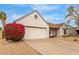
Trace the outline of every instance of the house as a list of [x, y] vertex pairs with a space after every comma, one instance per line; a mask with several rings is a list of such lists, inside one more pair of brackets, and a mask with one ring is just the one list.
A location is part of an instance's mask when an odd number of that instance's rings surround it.
[[39, 12], [35, 10], [35, 11], [32, 12], [28, 14], [23, 16], [23, 17], [20, 18], [15, 21], [14, 22], [22, 24], [25, 26], [25, 34], [24, 38], [27, 39], [36, 39], [45, 38], [49, 38], [49, 27], [45, 20], [44, 19], [39, 13]]
[[49, 37], [60, 37], [64, 35], [67, 35], [67, 31], [66, 28], [67, 28], [65, 24], [54, 24], [48, 23], [49, 27]]
[[66, 23], [58, 24], [54, 24], [48, 23], [49, 27], [49, 37], [59, 37], [68, 36], [72, 36], [77, 34], [76, 29], [76, 28], [69, 25], [64, 24]]
[[69, 32], [68, 27], [66, 24], [62, 23], [63, 24], [53, 24], [46, 22], [44, 18], [41, 16], [39, 12], [35, 10], [35, 11], [32, 12], [28, 14], [23, 16], [24, 17], [19, 18], [16, 20], [14, 22], [22, 24], [25, 26], [25, 34], [24, 38], [27, 39], [39, 39], [43, 38], [56, 37], [62, 37], [64, 35], [69, 35], [69, 34], [68, 30]]

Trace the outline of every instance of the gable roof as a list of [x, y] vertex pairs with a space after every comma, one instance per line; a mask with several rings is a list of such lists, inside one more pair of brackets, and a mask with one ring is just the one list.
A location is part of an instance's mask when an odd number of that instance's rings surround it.
[[37, 12], [39, 16], [43, 19], [43, 20], [47, 25], [47, 22], [45, 20], [37, 10], [33, 10], [33, 11], [27, 14], [26, 14], [23, 16], [15, 20], [14, 22], [20, 21], [21, 20], [25, 17], [26, 17], [35, 12]]
[[65, 25], [69, 28], [73, 28], [77, 29], [77, 27], [69, 26], [71, 25]]
[[48, 24], [50, 28], [60, 28], [62, 25], [63, 24]]
[[63, 26], [64, 24], [66, 27], [66, 29], [73, 28], [77, 29], [76, 28], [76, 27], [71, 26], [64, 23], [58, 24], [56, 24], [48, 23], [49, 27], [52, 28], [59, 28]]
[[57, 24], [55, 24], [47, 22], [49, 27], [52, 28], [58, 28], [62, 27], [63, 24], [64, 24], [66, 23]]

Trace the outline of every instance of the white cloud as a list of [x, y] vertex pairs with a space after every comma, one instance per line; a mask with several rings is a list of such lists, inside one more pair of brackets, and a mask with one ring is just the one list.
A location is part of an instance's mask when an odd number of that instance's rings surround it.
[[45, 12], [55, 10], [59, 9], [59, 6], [57, 5], [49, 6], [48, 4], [44, 5], [46, 4], [42, 5], [38, 4], [36, 5], [32, 5], [32, 7], [34, 10], [38, 10], [40, 12]]
[[13, 19], [16, 19], [24, 15], [14, 14], [10, 17]]
[[58, 23], [64, 23], [65, 21], [65, 19], [64, 18], [59, 16], [55, 14], [56, 15], [50, 15], [52, 16], [49, 15], [43, 16], [46, 21], [48, 22], [55, 23], [55, 24]]
[[[60, 15], [56, 13], [48, 14], [50, 11], [59, 10], [60, 6], [58, 5], [54, 5], [52, 6], [47, 4], [45, 5], [46, 4], [42, 5], [36, 4], [38, 5], [32, 5], [32, 7], [34, 10], [38, 10], [42, 15], [45, 19], [47, 21], [52, 23], [59, 23], [61, 22], [59, 21], [64, 22], [63, 18], [62, 20], [61, 17], [58, 16]], [[45, 14], [44, 15], [44, 13], [45, 13]], [[58, 21], [59, 22], [57, 22], [57, 21]]]
[[12, 13], [9, 17], [8, 15], [9, 19], [8, 17], [6, 22], [8, 23], [11, 23], [12, 22], [18, 18], [22, 17], [24, 15], [20, 14]]

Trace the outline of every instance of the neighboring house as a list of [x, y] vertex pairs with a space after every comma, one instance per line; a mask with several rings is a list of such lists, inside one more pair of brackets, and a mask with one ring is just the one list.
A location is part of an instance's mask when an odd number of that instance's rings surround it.
[[69, 35], [69, 34], [68, 30], [69, 32], [67, 25], [63, 23], [64, 24], [51, 24], [45, 21], [43, 17], [39, 14], [39, 12], [35, 10], [35, 11], [32, 12], [28, 14], [23, 16], [24, 17], [19, 18], [15, 21], [14, 22], [22, 24], [25, 26], [25, 34], [24, 38], [27, 39], [39, 39], [43, 38], [56, 37], [62, 37], [64, 35]]
[[62, 37], [63, 35], [67, 35], [67, 31], [66, 28], [67, 28], [65, 24], [54, 24], [48, 23], [49, 27], [49, 37]]

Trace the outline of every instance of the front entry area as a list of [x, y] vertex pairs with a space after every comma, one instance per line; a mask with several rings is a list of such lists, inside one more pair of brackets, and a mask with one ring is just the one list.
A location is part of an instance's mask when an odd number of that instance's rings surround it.
[[59, 29], [55, 28], [50, 28], [49, 31], [49, 35], [50, 39], [52, 37], [57, 37], [57, 30]]

